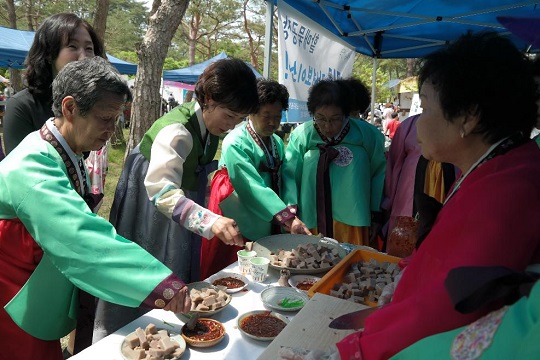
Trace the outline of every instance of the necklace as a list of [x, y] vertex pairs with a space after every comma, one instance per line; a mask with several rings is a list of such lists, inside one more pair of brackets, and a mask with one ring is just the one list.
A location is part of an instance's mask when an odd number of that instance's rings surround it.
[[484, 162], [490, 159], [492, 154], [499, 146], [502, 143], [510, 138], [507, 137], [493, 144], [474, 164], [470, 167], [466, 173], [461, 175], [459, 179], [457, 180], [450, 193], [446, 198], [443, 203], [444, 206], [450, 199], [459, 189], [461, 184], [469, 174], [473, 171]]
[[269, 137], [269, 141], [270, 149], [268, 148], [263, 140], [257, 132], [255, 131], [251, 120], [248, 120], [247, 128], [248, 126], [248, 131], [254, 139], [257, 144], [261, 147], [265, 155], [267, 165], [270, 169], [274, 169], [276, 167], [277, 159], [277, 147], [272, 136]]

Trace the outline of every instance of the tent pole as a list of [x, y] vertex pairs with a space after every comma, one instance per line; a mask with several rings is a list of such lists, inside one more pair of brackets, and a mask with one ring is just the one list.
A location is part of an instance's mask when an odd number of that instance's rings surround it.
[[273, 17], [274, 9], [274, 5], [273, 0], [267, 0], [266, 19], [265, 37], [264, 60], [263, 77], [270, 80], [270, 70], [272, 42]]
[[374, 109], [375, 109], [376, 88], [376, 74], [378, 63], [377, 64], [377, 59], [375, 56], [373, 59], [372, 84], [371, 97], [371, 121], [373, 122], [375, 115]]
[[164, 89], [164, 72], [162, 69], [161, 78], [161, 83], [160, 100], [160, 113], [162, 117], [164, 115], [163, 108], [162, 100], [164, 93], [163, 95]]

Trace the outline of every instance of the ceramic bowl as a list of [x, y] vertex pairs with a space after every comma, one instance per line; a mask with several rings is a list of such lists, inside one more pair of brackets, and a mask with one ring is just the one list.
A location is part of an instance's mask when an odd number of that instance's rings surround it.
[[[202, 289], [206, 288], [210, 288], [215, 290], [216, 291], [220, 290], [215, 286], [208, 282], [202, 281], [200, 282], [195, 282], [188, 284], [187, 283], [188, 290], [188, 294], [192, 289], [196, 289], [202, 291]], [[198, 313], [200, 317], [206, 317], [211, 316], [221, 311], [230, 304], [232, 298], [229, 294], [228, 296], [225, 305], [221, 307], [214, 310], [202, 311], [191, 311], [191, 313]]]
[[[307, 294], [308, 290], [312, 286], [318, 281], [322, 278], [319, 277], [310, 275], [292, 275], [288, 280], [289, 285], [294, 288]], [[300, 284], [303, 284], [309, 286], [309, 288], [305, 289], [303, 289], [299, 288]]]
[[270, 308], [282, 311], [298, 311], [310, 300], [306, 293], [301, 292], [294, 288], [290, 287], [269, 287], [261, 292], [261, 298], [264, 305]]
[[[178, 344], [181, 349], [185, 352], [186, 346], [186, 342], [180, 334], [170, 333], [169, 331], [170, 339]], [[124, 360], [131, 360], [134, 358], [129, 355], [130, 350], [129, 346], [125, 339], [124, 340], [120, 347], [120, 352]], [[132, 333], [127, 336], [134, 334]], [[162, 330], [164, 329], [159, 329]]]
[[258, 336], [245, 331], [242, 326], [244, 322], [247, 318], [251, 316], [255, 316], [263, 314], [265, 316], [270, 316], [278, 319], [283, 321], [286, 325], [290, 322], [288, 318], [278, 313], [266, 310], [254, 310], [256, 311], [251, 311], [241, 315], [237, 321], [237, 326], [240, 331], [246, 336], [256, 340], [265, 341], [271, 341], [277, 336]]
[[187, 344], [193, 347], [206, 348], [214, 346], [221, 342], [226, 335], [226, 331], [222, 323], [216, 320], [207, 318], [199, 318], [197, 321], [196, 330], [201, 323], [215, 330], [218, 336], [208, 340], [203, 340], [197, 339], [191, 336], [186, 335], [186, 331], [188, 331], [186, 324], [182, 328], [181, 336]]
[[343, 259], [346, 255], [346, 251], [341, 248], [338, 241], [328, 238], [320, 238], [316, 236], [303, 235], [299, 234], [278, 234], [262, 238], [256, 241], [253, 245], [253, 250], [257, 252], [257, 256], [265, 257], [269, 259], [270, 261], [269, 267], [273, 268], [277, 270], [285, 269], [289, 270], [291, 274], [316, 274], [325, 273], [332, 269], [335, 265], [324, 268], [317, 268], [305, 269], [292, 267], [278, 266], [272, 264], [272, 255], [277, 253], [281, 249], [289, 251], [302, 244], [308, 244], [321, 245], [337, 251], [339, 258]]
[[[248, 278], [240, 274], [232, 272], [226, 271], [221, 271], [209, 277], [206, 281], [212, 284], [217, 280], [229, 277], [242, 281], [244, 284], [243, 286], [234, 288], [226, 288], [225, 291], [230, 294], [235, 293], [241, 291], [247, 287], [249, 283], [249, 282]], [[219, 285], [213, 285], [219, 288], [221, 286]]]

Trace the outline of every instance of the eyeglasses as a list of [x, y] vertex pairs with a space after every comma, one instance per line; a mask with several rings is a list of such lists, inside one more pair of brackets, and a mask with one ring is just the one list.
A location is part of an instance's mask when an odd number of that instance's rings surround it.
[[313, 117], [314, 122], [321, 125], [323, 124], [331, 126], [340, 123], [342, 123], [344, 119], [344, 115], [335, 115], [328, 119], [323, 116], [317, 116], [317, 115]]

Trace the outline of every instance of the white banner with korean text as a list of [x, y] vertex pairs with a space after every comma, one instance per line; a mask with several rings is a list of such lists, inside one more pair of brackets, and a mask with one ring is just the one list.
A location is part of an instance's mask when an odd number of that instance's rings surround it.
[[277, 2], [279, 24], [278, 37], [279, 82], [287, 87], [290, 95], [289, 102], [289, 109], [287, 113], [287, 122], [303, 122], [311, 119], [307, 107], [308, 92], [311, 85], [321, 79], [330, 77], [334, 79], [351, 77], [352, 69], [355, 58], [355, 51], [350, 48], [338, 38], [312, 21], [304, 17], [281, 0]]

